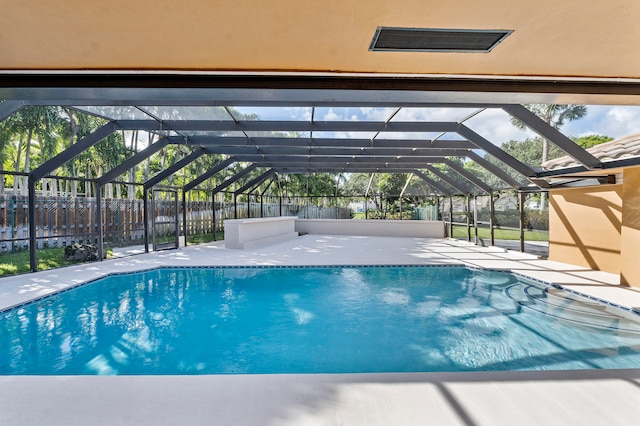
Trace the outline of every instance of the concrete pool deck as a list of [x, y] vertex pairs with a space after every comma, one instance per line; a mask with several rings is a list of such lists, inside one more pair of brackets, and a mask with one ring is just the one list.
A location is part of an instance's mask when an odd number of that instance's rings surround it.
[[[113, 376], [0, 376], [0, 424], [134, 424], [325, 425], [453, 424], [473, 425], [602, 424], [617, 425], [636, 424], [640, 414], [640, 369], [630, 370], [600, 370], [521, 372], [301, 375]], [[110, 273], [140, 270], [161, 266], [274, 265], [462, 264], [486, 268], [509, 269], [526, 276], [559, 284], [569, 289], [633, 309], [640, 307], [640, 291], [619, 286], [615, 275], [541, 259], [535, 256], [493, 247], [482, 247], [456, 240], [412, 238], [306, 235], [295, 239], [252, 250], [227, 250], [220, 242], [134, 256], [0, 279], [0, 308], [6, 308]]]

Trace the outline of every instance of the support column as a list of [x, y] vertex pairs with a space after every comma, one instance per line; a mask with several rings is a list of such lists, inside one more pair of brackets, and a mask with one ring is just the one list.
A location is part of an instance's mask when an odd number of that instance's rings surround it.
[[217, 242], [217, 230], [215, 202], [215, 193], [212, 193], [212, 208], [213, 234], [213, 240]]
[[490, 199], [489, 203], [490, 215], [490, 245], [493, 246], [495, 245], [494, 231], [495, 221], [494, 200], [493, 192], [490, 192], [489, 195]]
[[262, 218], [264, 217], [263, 206], [263, 196], [261, 193], [260, 198], [260, 217]]
[[234, 207], [234, 219], [238, 219], [237, 202], [237, 194], [234, 193], [233, 199]]
[[96, 220], [98, 231], [98, 235], [97, 250], [99, 261], [102, 261], [104, 257], [104, 249], [103, 242], [104, 236], [102, 214], [102, 197], [101, 193], [102, 187], [97, 181], [96, 183]]
[[144, 230], [145, 253], [149, 253], [149, 227], [148, 220], [149, 222], [148, 205], [148, 189], [144, 187], [143, 192], [143, 208]]
[[525, 196], [524, 192], [519, 192], [519, 222], [520, 244], [520, 252], [525, 252], [524, 235], [524, 224], [525, 220], [524, 209], [524, 200]]
[[365, 195], [364, 202], [365, 220], [369, 219], [368, 218], [368, 200], [366, 196]]
[[467, 241], [471, 243], [471, 210], [470, 193], [466, 193], [466, 215], [467, 237]]
[[29, 242], [30, 264], [30, 268], [31, 272], [37, 272], [37, 228], [36, 223], [35, 200], [36, 202], [35, 180], [31, 174], [28, 177], [28, 214]]
[[[182, 190], [182, 211], [183, 229], [185, 246], [187, 246], [187, 239], [188, 235], [187, 226], [187, 204], [186, 197], [187, 191]], [[178, 240], [179, 242], [179, 232], [178, 234]], [[178, 242], [178, 247], [179, 247], [179, 243]]]
[[477, 200], [477, 194], [474, 194], [474, 203], [473, 207], [474, 223], [475, 245], [479, 245], [478, 226], [478, 221]]
[[451, 195], [449, 195], [449, 200], [450, 204], [449, 211], [450, 216], [449, 217], [449, 226], [450, 230], [449, 235], [450, 238], [453, 238], [453, 196]]
[[[175, 201], [174, 206], [176, 215], [175, 228], [175, 247], [178, 248], [179, 246], [179, 239], [180, 223], [178, 219], [179, 198], [178, 192], [176, 190], [175, 195]], [[184, 196], [183, 198], [183, 203], [184, 201]]]

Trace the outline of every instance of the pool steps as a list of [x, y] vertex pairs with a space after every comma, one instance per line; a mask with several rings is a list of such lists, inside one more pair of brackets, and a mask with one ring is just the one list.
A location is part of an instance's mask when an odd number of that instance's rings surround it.
[[612, 329], [636, 334], [640, 334], [640, 322], [637, 315], [625, 313], [624, 311], [614, 308], [552, 287], [543, 289], [524, 283], [511, 284], [505, 291], [507, 296], [523, 309], [528, 309], [579, 326]]

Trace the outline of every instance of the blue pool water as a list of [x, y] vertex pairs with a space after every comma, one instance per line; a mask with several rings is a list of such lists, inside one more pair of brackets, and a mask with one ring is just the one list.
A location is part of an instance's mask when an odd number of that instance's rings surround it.
[[193, 268], [163, 269], [109, 277], [0, 314], [0, 374], [220, 374], [261, 373], [329, 373], [634, 368], [640, 367], [640, 325], [633, 315], [595, 302], [580, 302], [577, 297], [539, 283], [522, 280], [508, 273], [471, 270], [461, 267], [321, 267], [317, 268]]

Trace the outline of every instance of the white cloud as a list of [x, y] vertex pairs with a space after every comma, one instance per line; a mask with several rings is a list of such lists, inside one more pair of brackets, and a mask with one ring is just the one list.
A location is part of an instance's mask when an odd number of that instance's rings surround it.
[[293, 120], [297, 120], [306, 121], [311, 120], [311, 115], [312, 111], [311, 108], [303, 107], [285, 107], [284, 109]]
[[375, 136], [375, 132], [314, 132], [313, 134], [314, 138], [325, 138], [348, 139], [370, 139]]
[[565, 134], [569, 136], [583, 136], [593, 134], [598, 134], [617, 138], [640, 132], [640, 107], [636, 106], [588, 106], [586, 116], [579, 120], [567, 123], [561, 130]]
[[496, 145], [500, 145], [511, 140], [523, 140], [529, 137], [535, 136], [534, 132], [530, 130], [522, 130], [518, 128], [511, 123], [511, 116], [502, 110], [493, 108], [483, 111], [464, 123], [468, 127]]
[[340, 119], [339, 115], [335, 112], [333, 108], [329, 108], [327, 112], [322, 116], [321, 121], [335, 121]]
[[[438, 137], [442, 133], [434, 132], [382, 132], [376, 139], [384, 139], [399, 140], [403, 139], [414, 140], [429, 140]], [[448, 135], [443, 139], [461, 139], [459, 136], [455, 137], [456, 133], [452, 135]]]
[[384, 119], [376, 117], [375, 114], [374, 108], [366, 109], [371, 111], [367, 111], [366, 114], [359, 108], [352, 108], [336, 107], [324, 108], [316, 108], [315, 117], [315, 121], [369, 121], [373, 120], [384, 121]]
[[363, 107], [359, 109], [364, 119], [368, 120], [379, 121], [385, 121], [393, 114], [396, 109], [394, 108], [369, 108]]
[[477, 109], [469, 108], [403, 108], [394, 117], [392, 121], [425, 121], [448, 122], [459, 122], [475, 111]]
[[[590, 134], [600, 134], [616, 138], [640, 132], [640, 106], [587, 106], [587, 115], [580, 120], [566, 123], [561, 130], [566, 136], [582, 136]], [[523, 131], [511, 124], [510, 116], [500, 109], [492, 108], [483, 111], [466, 121], [465, 125], [498, 146], [510, 140], [522, 140], [536, 135], [533, 131], [527, 130]], [[314, 116], [315, 121], [386, 121], [394, 112], [396, 108], [317, 107]], [[470, 108], [407, 108], [400, 110], [393, 118], [393, 122], [408, 121], [412, 122], [419, 121], [459, 122], [477, 110]], [[243, 108], [257, 113], [264, 120], [280, 120], [284, 119], [301, 120], [311, 120], [311, 107], [269, 108], [262, 108]], [[378, 138], [396, 139], [433, 138], [437, 134], [425, 134], [398, 133], [388, 134], [383, 133]], [[325, 137], [358, 138], [372, 137], [373, 133], [358, 132], [358, 133], [335, 132]], [[444, 138], [453, 138], [455, 135], [447, 134]]]

